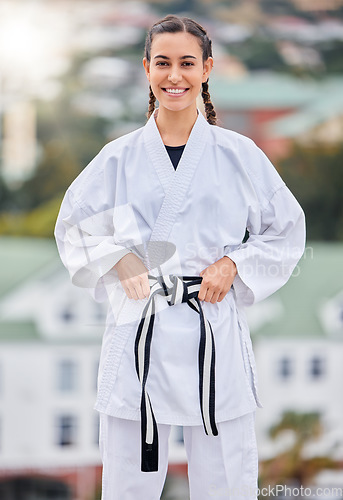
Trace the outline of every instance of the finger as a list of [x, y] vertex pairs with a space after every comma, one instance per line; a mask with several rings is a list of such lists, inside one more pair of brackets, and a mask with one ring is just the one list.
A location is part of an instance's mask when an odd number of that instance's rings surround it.
[[210, 302], [213, 294], [214, 292], [214, 288], [208, 283], [207, 283], [204, 279], [201, 284], [201, 286], [198, 295], [199, 300], [203, 300], [207, 302]]
[[217, 300], [217, 302], [221, 302], [225, 297], [227, 293], [228, 292], [221, 292]]
[[136, 288], [131, 288], [130, 290], [132, 298], [135, 300], [138, 300], [139, 298], [137, 293]]
[[210, 302], [213, 303], [213, 304], [217, 302], [220, 295], [220, 292], [214, 292], [212, 296]]
[[138, 285], [137, 283], [136, 289], [135, 287], [137, 294], [138, 298], [141, 300], [145, 298], [146, 298], [146, 296], [143, 289], [143, 283], [139, 283]]
[[203, 301], [205, 297], [207, 290], [207, 288], [202, 284], [201, 284], [198, 294], [198, 296], [199, 300]]
[[129, 299], [132, 299], [132, 295], [131, 294], [130, 289], [125, 286], [123, 286], [123, 288], [126, 294]]
[[207, 302], [211, 302], [213, 295], [213, 290], [209, 289], [208, 288], [204, 299], [206, 303]]
[[146, 276], [141, 284], [142, 289], [144, 297], [148, 298], [150, 295], [150, 287], [149, 280], [147, 276], [146, 274]]
[[140, 300], [145, 298], [149, 296], [150, 294], [150, 287], [147, 273], [146, 273], [139, 275], [139, 281], [134, 282], [134, 287], [137, 293], [137, 295]]

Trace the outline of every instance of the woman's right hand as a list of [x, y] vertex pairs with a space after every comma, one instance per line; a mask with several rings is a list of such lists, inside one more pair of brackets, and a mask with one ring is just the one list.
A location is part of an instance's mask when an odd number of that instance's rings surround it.
[[121, 283], [128, 298], [136, 300], [141, 299], [148, 298], [150, 294], [150, 288], [148, 278], [148, 271], [140, 259], [135, 254], [130, 252], [120, 259], [114, 267], [116, 270]]

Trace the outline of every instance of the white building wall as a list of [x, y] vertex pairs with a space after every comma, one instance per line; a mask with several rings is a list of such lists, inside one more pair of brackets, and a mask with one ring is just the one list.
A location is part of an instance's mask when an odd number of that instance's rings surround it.
[[[1, 423], [0, 434], [0, 468], [57, 466], [97, 464], [101, 462], [96, 437], [96, 423], [97, 413], [93, 409], [96, 392], [96, 368], [101, 348], [97, 344], [60, 346], [55, 344], [35, 343], [20, 343], [16, 344], [2, 344], [0, 358], [2, 377], [0, 397], [0, 417]], [[62, 359], [73, 359], [77, 366], [77, 389], [69, 393], [60, 393], [57, 384], [57, 372], [58, 362]], [[62, 414], [75, 416], [77, 420], [76, 437], [76, 445], [60, 446], [57, 442], [56, 419]]]
[[[343, 374], [343, 345], [339, 342], [326, 339], [283, 339], [259, 338], [254, 345], [259, 381], [259, 394], [264, 408], [257, 410], [256, 426], [259, 442], [260, 458], [267, 458], [279, 450], [278, 446], [269, 440], [267, 434], [269, 428], [281, 418], [283, 411], [292, 410], [300, 413], [305, 412], [320, 412], [325, 434], [314, 451], [324, 453], [331, 449], [335, 442], [338, 443], [337, 456], [343, 457], [343, 437], [340, 423], [343, 418], [343, 398], [341, 388], [341, 382]], [[324, 375], [314, 378], [310, 372], [311, 359], [316, 356], [322, 358], [324, 362]], [[286, 356], [292, 361], [292, 373], [287, 379], [280, 377], [280, 359]]]

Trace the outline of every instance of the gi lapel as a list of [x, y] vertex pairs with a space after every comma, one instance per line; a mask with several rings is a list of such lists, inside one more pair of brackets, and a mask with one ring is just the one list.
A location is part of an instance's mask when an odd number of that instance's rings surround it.
[[170, 233], [183, 202], [198, 164], [202, 156], [206, 141], [206, 135], [210, 126], [198, 109], [198, 116], [187, 142], [176, 171], [173, 168], [159, 132], [153, 114], [145, 126], [144, 135], [144, 139], [147, 150], [151, 160], [156, 170], [165, 192], [165, 196], [151, 235], [150, 241], [167, 241]]
[[144, 142], [149, 158], [157, 173], [161, 184], [165, 193], [166, 193], [174, 175], [175, 171], [165, 147], [155, 121], [154, 117], [155, 113], [153, 113], [144, 127], [143, 134]]

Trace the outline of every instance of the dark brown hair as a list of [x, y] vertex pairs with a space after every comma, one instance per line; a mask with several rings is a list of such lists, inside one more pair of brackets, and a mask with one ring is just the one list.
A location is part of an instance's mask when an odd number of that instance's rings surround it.
[[[212, 57], [212, 43], [207, 34], [206, 30], [199, 24], [190, 18], [184, 17], [178, 17], [173, 15], [169, 15], [164, 18], [153, 25], [147, 34], [145, 44], [144, 55], [149, 63], [151, 59], [151, 45], [155, 34], [168, 33], [187, 32], [197, 37], [201, 46], [204, 63], [209, 57]], [[208, 123], [215, 125], [217, 121], [216, 113], [212, 103], [208, 88], [208, 79], [207, 82], [202, 83], [202, 96], [204, 104], [206, 116]], [[152, 90], [151, 86], [149, 86], [149, 106], [147, 115], [148, 119], [154, 111], [156, 98]]]

